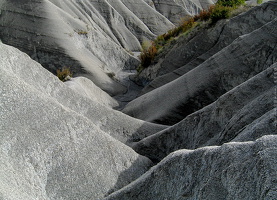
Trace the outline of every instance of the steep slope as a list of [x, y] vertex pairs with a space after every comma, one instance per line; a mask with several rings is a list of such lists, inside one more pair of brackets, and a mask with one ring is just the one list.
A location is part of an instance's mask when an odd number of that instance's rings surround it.
[[210, 5], [215, 3], [217, 1], [215, 0], [207, 0], [209, 1], [203, 0], [173, 0], [175, 1], [169, 0], [148, 0], [149, 5], [151, 5], [168, 19], [172, 22], [176, 24], [180, 23], [180, 19], [184, 18], [187, 16], [192, 16], [199, 13], [202, 9], [207, 9]]
[[177, 124], [144, 139], [137, 143], [133, 147], [137, 152], [150, 158], [158, 162], [172, 152], [179, 149], [194, 149], [205, 146], [218, 145], [235, 140], [236, 141], [252, 141], [257, 139], [264, 135], [271, 134], [276, 134], [276, 109], [274, 103], [275, 88], [274, 77], [274, 71], [277, 67], [277, 63], [257, 75], [241, 84], [223, 95], [213, 103], [196, 112], [191, 114]]
[[[253, 8], [248, 11], [230, 19], [222, 22], [213, 27], [207, 25], [194, 31], [195, 33], [192, 32], [190, 36], [184, 36], [178, 39], [175, 45], [174, 45], [166, 52], [158, 56], [156, 64], [146, 69], [139, 75], [139, 79], [142, 79], [148, 83], [141, 93], [146, 93], [167, 83], [174, 80], [195, 68], [223, 48], [229, 45], [240, 36], [250, 33], [264, 25], [265, 23], [269, 22], [275, 18], [277, 14], [276, 2], [270, 2]], [[253, 16], [255, 16], [255, 20], [253, 20]]]
[[277, 187], [276, 180], [277, 176], [276, 172], [277, 168], [276, 158], [277, 154], [277, 135], [272, 136], [265, 136], [253, 142], [242, 142], [225, 144], [220, 147], [215, 146], [202, 148], [195, 150], [180, 150], [171, 154], [141, 177], [129, 185], [107, 197], [105, 200], [128, 200], [132, 199], [139, 200], [186, 199], [184, 200], [202, 199], [211, 200], [209, 199], [225, 200], [238, 199], [236, 200], [251, 199], [276, 199], [277, 195], [276, 191]]
[[[277, 6], [276, 1], [265, 3], [231, 19], [219, 21], [215, 26], [204, 26], [194, 32], [187, 38], [181, 37], [158, 57], [158, 62], [140, 74], [141, 81], [153, 81], [144, 90], [144, 94], [128, 104], [123, 111], [130, 115], [112, 109], [122, 105], [109, 95], [122, 94], [126, 89], [116, 79], [137, 64], [136, 59], [127, 52], [127, 48], [133, 50], [139, 47], [141, 40], [153, 37], [174, 24], [179, 16], [194, 12], [213, 2], [204, 0], [158, 0], [86, 0], [82, 1], [72, 0], [23, 0], [19, 2], [12, 0], [0, 1], [0, 39], [19, 47], [19, 49], [0, 43], [0, 199], [7, 200], [22, 199], [57, 200], [87, 200], [91, 199], [120, 200], [138, 199], [145, 200], [216, 199], [266, 199], [273, 200], [277, 199], [277, 129], [276, 96], [277, 42]], [[62, 82], [33, 59], [39, 60], [54, 71], [57, 66], [72, 65], [78, 75], [87, 76], [71, 78], [68, 82]], [[138, 91], [126, 94], [130, 100]], [[125, 84], [134, 87], [125, 77]], [[18, 49], [28, 52], [31, 58]], [[116, 72], [115, 78], [111, 79], [112, 72]]]
[[[12, 68], [14, 74], [15, 74], [29, 84], [36, 88], [37, 90], [42, 91], [47, 95], [52, 97], [61, 104], [73, 110], [77, 113], [84, 116], [92, 121], [103, 131], [110, 134], [117, 139], [125, 143], [128, 141], [130, 142], [141, 139], [146, 136], [154, 133], [167, 127], [144, 122], [130, 117], [112, 109], [109, 106], [107, 107], [105, 102], [111, 102], [110, 97], [106, 94], [102, 96], [104, 92], [97, 95], [96, 91], [101, 89], [94, 89], [94, 94], [96, 97], [92, 98], [85, 93], [81, 92], [80, 88], [78, 93], [76, 90], [72, 90], [68, 87], [74, 87], [75, 81], [66, 83], [62, 83], [54, 76], [49, 79], [50, 74], [45, 70], [40, 70], [41, 66], [37, 63], [33, 61], [27, 56], [21, 54], [14, 50], [7, 51], [7, 47], [1, 43], [1, 68], [4, 69], [8, 67]], [[86, 87], [93, 88], [87, 83]], [[35, 76], [30, 77], [30, 74], [35, 74]], [[20, 57], [16, 54], [22, 55]], [[81, 86], [77, 86], [78, 89]]]
[[[0, 103], [0, 125], [1, 129], [0, 136], [1, 156], [0, 161], [0, 199], [77, 199], [95, 199], [100, 198], [112, 191], [116, 190], [134, 180], [148, 169], [153, 164], [150, 160], [137, 154], [133, 150], [114, 138], [116, 138], [126, 143], [128, 139], [139, 137], [160, 130], [164, 127], [148, 124], [124, 115], [91, 99], [73, 91], [40, 65], [18, 50], [0, 43], [0, 82], [1, 88]], [[100, 96], [98, 100], [102, 99], [106, 96]], [[140, 130], [144, 134], [139, 134]]]
[[[3, 0], [0, 5], [1, 12], [0, 19], [0, 38], [2, 42], [16, 47], [25, 52], [51, 72], [55, 73], [57, 69], [65, 66], [69, 67], [73, 71], [75, 76], [84, 75], [93, 81], [98, 86], [112, 95], [120, 94], [125, 92], [126, 88], [109, 77], [107, 74], [112, 72], [116, 75], [124, 69], [134, 69], [138, 64], [138, 60], [130, 54], [130, 51], [136, 51], [140, 50], [140, 44], [143, 40], [152, 39], [157, 35], [163, 33], [174, 26], [169, 20], [155, 9], [150, 6], [143, 0], [132, 0], [110, 1], [106, 0], [96, 1], [91, 1], [87, 0], [83, 1], [72, 0], [68, 1], [60, 0], [43, 0], [33, 1], [27, 0], [16, 2], [8, 0]], [[200, 4], [195, 12], [201, 8]]]
[[123, 112], [135, 117], [151, 122], [156, 122], [164, 124], [173, 124], [181, 120], [188, 115], [206, 106], [214, 101], [228, 91], [264, 70], [277, 61], [277, 51], [276, 47], [277, 39], [277, 32], [274, 28], [277, 24], [277, 17], [260, 28], [248, 34], [241, 36], [228, 46], [217, 53], [195, 68], [189, 71], [182, 76], [169, 83], [143, 95], [129, 103], [124, 109]]

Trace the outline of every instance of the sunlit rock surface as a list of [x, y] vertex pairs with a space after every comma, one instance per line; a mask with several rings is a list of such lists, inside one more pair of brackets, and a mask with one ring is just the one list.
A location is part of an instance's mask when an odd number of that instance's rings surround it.
[[[43, 0], [33, 1], [27, 0], [21, 1], [3, 0], [0, 4], [1, 13], [0, 18], [0, 37], [2, 42], [16, 47], [25, 52], [53, 73], [56, 73], [56, 70], [65, 66], [70, 68], [73, 72], [75, 76], [85, 76], [92, 80], [98, 86], [112, 95], [116, 95], [126, 92], [126, 87], [110, 78], [108, 74], [112, 72], [116, 75], [122, 70], [131, 69], [135, 69], [139, 63], [138, 59], [131, 55], [131, 51], [140, 51], [142, 41], [152, 39], [156, 36], [163, 33], [174, 26], [173, 22], [157, 10], [149, 5], [143, 0], [125, 0], [113, 1], [103, 0], [99, 1], [55, 0]], [[212, 3], [209, 1], [202, 1], [206, 3], [196, 3], [197, 7], [189, 8], [198, 13], [200, 9]], [[187, 9], [180, 4], [181, 12]], [[161, 3], [155, 3], [158, 7]]]
[[122, 189], [109, 196], [106, 200], [125, 200], [134, 199], [138, 200], [167, 199], [186, 199], [190, 200], [195, 199], [215, 199], [219, 200], [228, 199], [276, 199], [277, 195], [276, 187], [277, 167], [276, 159], [277, 153], [277, 135], [265, 136], [253, 142], [246, 142], [228, 143], [219, 147], [217, 146], [206, 147], [195, 150], [180, 150], [173, 153], [168, 156], [158, 164], [134, 182]]
[[126, 142], [133, 138], [137, 139], [143, 135], [160, 130], [165, 127], [147, 123], [129, 117], [104, 105], [109, 99], [103, 100], [105, 96], [98, 96], [97, 101], [72, 90], [39, 64], [32, 60], [27, 55], [12, 47], [7, 46], [0, 43], [0, 83], [1, 87], [0, 104], [1, 129], [0, 136], [1, 161], [0, 166], [0, 195], [1, 199], [86, 199], [92, 199], [101, 198], [112, 191], [116, 190], [132, 181], [144, 173], [153, 164], [148, 158], [138, 155], [129, 147], [119, 141]]
[[[139, 79], [147, 83], [146, 87], [143, 89], [142, 94], [150, 91], [174, 80], [195, 68], [199, 65], [231, 43], [240, 36], [248, 34], [276, 18], [277, 12], [277, 7], [275, 2], [271, 2], [251, 9], [247, 12], [241, 14], [224, 22], [219, 23], [213, 27], [205, 27], [194, 32], [193, 31], [189, 37], [181, 37], [176, 44], [171, 47], [168, 53], [158, 56], [156, 64], [146, 69], [140, 74]], [[255, 20], [253, 20], [253, 16], [255, 16]]]
[[[225, 93], [259, 73], [266, 69], [276, 62], [277, 58], [277, 50], [276, 46], [277, 36], [277, 30], [274, 28], [277, 24], [277, 19], [276, 17], [250, 33], [240, 36], [229, 45], [216, 53], [200, 64], [189, 70], [181, 76], [166, 84], [139, 97], [127, 104], [123, 112], [140, 119], [151, 122], [156, 122], [164, 124], [173, 124], [181, 120], [188, 115], [208, 105]], [[272, 3], [275, 12], [276, 10], [276, 2]], [[176, 56], [172, 55], [172, 63], [173, 61]], [[276, 13], [269, 9], [269, 13]], [[271, 6], [263, 6], [269, 8]]]
[[[89, 1], [27, 0], [19, 1], [8, 0], [0, 2], [0, 39], [16, 48], [0, 43], [0, 200], [28, 200], [32, 199], [47, 200], [89, 200], [93, 199], [118, 200], [139, 199], [143, 200], [218, 199], [277, 199], [277, 172], [276, 103], [276, 70], [277, 54], [276, 11], [277, 5], [275, 1], [268, 2], [230, 19], [220, 21], [214, 26], [204, 26], [205, 32], [195, 31], [187, 38], [180, 38], [158, 57], [158, 63], [143, 71], [137, 79], [146, 86], [139, 97], [140, 87], [131, 82], [126, 74], [131, 74], [138, 61], [129, 51], [139, 49], [141, 41], [152, 38], [173, 26], [180, 14], [191, 14], [208, 5], [210, 1], [125, 0], [117, 1], [107, 0]], [[45, 68], [53, 72], [63, 66], [70, 66], [76, 76], [63, 83]], [[124, 107], [127, 99], [134, 99], [122, 110], [126, 113], [115, 110]]]
[[274, 71], [277, 67], [277, 62], [275, 64], [221, 96], [213, 103], [191, 114], [177, 124], [144, 139], [138, 142], [134, 147], [137, 152], [150, 158], [155, 161], [159, 161], [172, 152], [179, 149], [194, 149], [205, 146], [216, 145], [220, 145], [227, 142], [236, 141], [253, 141], [264, 135], [272, 134], [276, 133], [276, 108], [274, 104], [275, 87], [274, 78]]

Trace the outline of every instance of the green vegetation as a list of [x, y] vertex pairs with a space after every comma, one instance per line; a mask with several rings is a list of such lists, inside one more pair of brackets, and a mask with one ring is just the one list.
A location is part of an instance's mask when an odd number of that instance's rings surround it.
[[66, 67], [61, 68], [63, 69], [58, 69], [57, 72], [57, 76], [60, 80], [64, 82], [65, 81], [69, 79], [73, 76], [73, 74], [70, 70], [70, 68]]
[[152, 63], [154, 59], [157, 54], [157, 48], [154, 42], [152, 42], [152, 43], [148, 48], [144, 47], [143, 48], [139, 58], [140, 58], [141, 62], [141, 66], [147, 67]]
[[218, 21], [222, 19], [226, 19], [230, 17], [232, 13], [232, 11], [236, 9], [241, 5], [245, 5], [245, 0], [219, 0], [216, 4], [211, 6], [206, 10], [202, 10], [199, 14], [192, 17], [188, 17], [181, 22], [179, 26], [170, 30], [166, 33], [157, 37], [154, 41], [143, 42], [142, 47], [142, 51], [140, 57], [141, 64], [138, 68], [138, 72], [145, 68], [153, 64], [155, 57], [161, 52], [163, 48], [173, 40], [181, 35], [189, 33], [195, 26], [202, 22], [207, 21], [212, 25], [213, 25]]
[[262, 4], [263, 2], [263, 0], [257, 0], [257, 4]]
[[233, 8], [225, 6], [219, 5], [215, 5], [210, 15], [211, 23], [214, 24], [218, 21], [222, 19], [226, 19], [230, 17], [232, 9]]
[[219, 5], [229, 7], [235, 8], [241, 5], [245, 4], [245, 0], [218, 0], [217, 5]]

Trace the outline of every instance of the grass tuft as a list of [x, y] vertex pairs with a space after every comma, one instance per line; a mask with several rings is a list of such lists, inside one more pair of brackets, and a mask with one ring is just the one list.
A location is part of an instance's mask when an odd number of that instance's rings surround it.
[[57, 72], [57, 76], [60, 80], [64, 82], [70, 79], [73, 75], [73, 74], [70, 70], [70, 68], [66, 67], [61, 68], [63, 69], [58, 69]]

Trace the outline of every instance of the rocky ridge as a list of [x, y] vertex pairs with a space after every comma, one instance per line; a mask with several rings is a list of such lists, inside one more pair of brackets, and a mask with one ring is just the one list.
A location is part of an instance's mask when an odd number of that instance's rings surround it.
[[[184, 44], [182, 40], [175, 45], [177, 50], [175, 48], [166, 55], [157, 65], [151, 66], [145, 70], [153, 76], [157, 73], [158, 78], [153, 80], [150, 85], [153, 83], [157, 88], [139, 97], [132, 101], [124, 108], [123, 112], [140, 119], [153, 122], [172, 124], [178, 122], [188, 115], [208, 105], [225, 93], [269, 67], [276, 62], [276, 57], [277, 53], [276, 48], [276, 15], [277, 11], [275, 2], [271, 2], [253, 9], [226, 22], [226, 37], [222, 28], [222, 24], [218, 23], [207, 36], [202, 35], [196, 36], [197, 40], [193, 38]], [[250, 30], [249, 25], [251, 22], [249, 20], [254, 14], [258, 20], [254, 22], [253, 28], [257, 24], [257, 28], [244, 34], [244, 28], [232, 28], [230, 31], [229, 27], [235, 27], [234, 22], [238, 22], [239, 27], [244, 24], [248, 24], [245, 29]], [[220, 35], [219, 39], [212, 39], [210, 44], [207, 43], [211, 37], [216, 38], [219, 32], [223, 32], [223, 36]], [[235, 39], [226, 39], [229, 32]], [[164, 76], [159, 76], [155, 69], [165, 74]], [[203, 40], [204, 48], [198, 48]], [[190, 62], [183, 66], [179, 62]], [[174, 71], [178, 65], [181, 67]], [[264, 10], [268, 11], [266, 15]], [[193, 49], [190, 52], [189, 48]], [[204, 38], [202, 40], [198, 37]]]
[[[126, 87], [116, 81], [107, 75], [113, 72], [118, 79], [122, 70], [131, 69], [135, 69], [139, 62], [138, 59], [131, 55], [131, 51], [139, 51], [141, 47], [140, 45], [143, 40], [153, 39], [155, 36], [163, 33], [175, 25], [162, 14], [167, 11], [171, 13], [177, 5], [179, 10], [174, 16], [181, 19], [182, 12], [188, 8], [182, 7], [183, 3], [170, 3], [171, 7], [163, 12], [164, 9], [155, 10], [159, 4], [165, 6], [169, 3], [165, 0], [160, 2], [146, 2], [142, 0], [132, 0], [110, 1], [106, 0], [96, 1], [82, 1], [72, 0], [68, 1], [60, 0], [46, 0], [30, 1], [26, 0], [15, 3], [14, 1], [6, 0], [0, 4], [1, 13], [0, 18], [0, 37], [2, 42], [16, 47], [25, 52], [51, 72], [56, 74], [56, 70], [65, 66], [70, 68], [73, 72], [75, 76], [85, 76], [92, 80], [98, 86], [112, 95], [120, 94], [126, 92]], [[190, 12], [185, 14], [199, 11], [201, 9], [208, 6], [213, 1], [195, 1], [195, 6], [190, 8]], [[148, 4], [155, 5], [153, 8]]]
[[[276, 16], [276, 5], [272, 4], [264, 4], [261, 6], [257, 6], [244, 13], [230, 19], [222, 22], [213, 27], [206, 25], [193, 32], [188, 36], [179, 38], [177, 42], [171, 46], [168, 53], [159, 55], [156, 62], [156, 64], [146, 69], [140, 74], [139, 79], [147, 83], [146, 87], [143, 89], [142, 94], [146, 93], [178, 78], [193, 69], [224, 48], [229, 45], [240, 36], [248, 34], [261, 27], [268, 22], [272, 21]], [[255, 21], [253, 21], [253, 16], [256, 15]], [[186, 42], [186, 46], [182, 44]]]
[[201, 148], [194, 150], [182, 150], [176, 151], [168, 156], [156, 166], [152, 168], [141, 177], [129, 185], [104, 199], [107, 200], [123, 200], [136, 199], [140, 200], [165, 199], [216, 199], [220, 200], [227, 199], [275, 199], [277, 195], [276, 188], [276, 145], [277, 138], [275, 134], [274, 136], [265, 136], [254, 142], [238, 142], [228, 143], [221, 146], [213, 146]]
[[[196, 34], [187, 38], [180, 38], [159, 58], [159, 62], [142, 72], [140, 77], [152, 82], [144, 88], [141, 96], [127, 104], [122, 113], [113, 109], [119, 105], [115, 99], [106, 93], [103, 89], [111, 94], [122, 93], [120, 83], [105, 82], [107, 77], [98, 76], [98, 82], [92, 78], [78, 77], [62, 82], [31, 57], [16, 48], [0, 43], [0, 200], [27, 199], [53, 200], [60, 199], [78, 199], [82, 200], [95, 199], [115, 200], [134, 199], [153, 200], [176, 199], [267, 199], [272, 200], [277, 198], [277, 166], [276, 105], [274, 101], [276, 97], [276, 43], [277, 5], [275, 1], [270, 1], [228, 20], [219, 21], [215, 26], [204, 29], [204, 34]], [[125, 0], [117, 1], [33, 1], [25, 0], [15, 5], [13, 1], [1, 1], [0, 20], [25, 13], [32, 12], [44, 17], [33, 16], [33, 23], [40, 19], [43, 26], [46, 21], [56, 31], [65, 27], [60, 25], [69, 23], [69, 30], [74, 31], [76, 27], [87, 28], [81, 25], [84, 15], [88, 19], [95, 14], [99, 19], [98, 26], [103, 28], [108, 18], [111, 23], [121, 23], [121, 17], [133, 10], [136, 16], [144, 16], [135, 8], [147, 5], [147, 9], [159, 11], [158, 18], [172, 27], [172, 23], [165, 17], [178, 11], [183, 1], [129, 1]], [[25, 40], [8, 39], [11, 33], [19, 37], [25, 35], [18, 30], [21, 29], [27, 35], [28, 26], [22, 22], [28, 18], [23, 17], [21, 22], [14, 20], [8, 28], [1, 27], [1, 41], [17, 42]], [[52, 52], [62, 52], [61, 62], [66, 55], [72, 63], [72, 56], [68, 53], [73, 43], [81, 44], [79, 40], [63, 43], [68, 40], [54, 32], [55, 37], [46, 36], [50, 46], [57, 42], [62, 48]], [[99, 45], [85, 54], [87, 46], [76, 51], [76, 62], [90, 62], [86, 56], [94, 55], [93, 51], [100, 51], [102, 43], [99, 39]], [[90, 35], [73, 33], [84, 42]], [[104, 31], [106, 35], [113, 34], [117, 40], [116, 30]], [[204, 5], [206, 1], [193, 1], [190, 5]], [[44, 61], [50, 65], [52, 60], [44, 54]], [[120, 26], [118, 35], [124, 36], [124, 27]], [[29, 11], [30, 5], [36, 5], [34, 11]], [[138, 19], [130, 18], [135, 25]], [[100, 58], [96, 56], [90, 59], [96, 61]], [[119, 50], [124, 45], [119, 42]], [[15, 28], [13, 33], [11, 27]]]
[[[1, 44], [0, 52], [1, 80], [1, 169], [0, 175], [1, 183], [1, 199], [74, 199], [101, 198], [111, 190], [117, 189], [130, 182], [146, 171], [153, 164], [150, 160], [137, 154], [129, 147], [123, 144], [132, 138], [138, 139], [144, 135], [152, 134], [166, 127], [140, 121], [129, 117], [102, 104], [99, 96], [97, 101], [75, 91], [68, 87], [39, 64], [32, 60], [25, 54], [14, 48]], [[132, 173], [124, 176], [124, 170], [128, 174], [129, 169]]]

